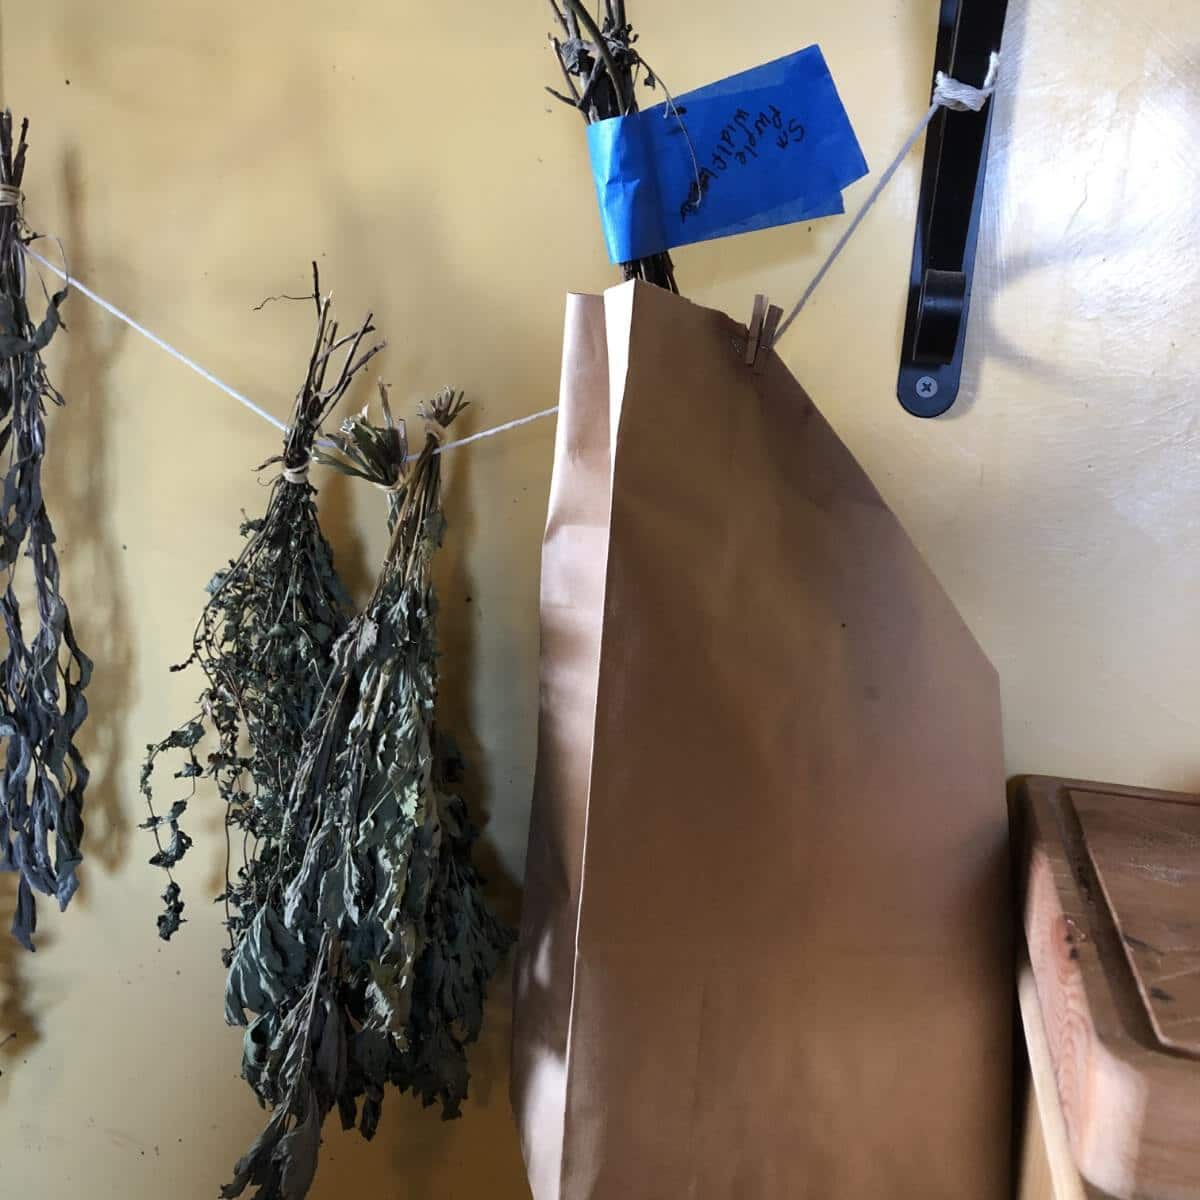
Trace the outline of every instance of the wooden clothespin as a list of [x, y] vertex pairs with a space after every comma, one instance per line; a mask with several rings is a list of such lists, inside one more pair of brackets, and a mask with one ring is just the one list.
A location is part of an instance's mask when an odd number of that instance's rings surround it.
[[772, 347], [783, 312], [781, 307], [769, 304], [765, 295], [759, 294], [755, 296], [751, 319], [748, 327], [744, 361], [757, 374], [762, 374], [767, 356]]

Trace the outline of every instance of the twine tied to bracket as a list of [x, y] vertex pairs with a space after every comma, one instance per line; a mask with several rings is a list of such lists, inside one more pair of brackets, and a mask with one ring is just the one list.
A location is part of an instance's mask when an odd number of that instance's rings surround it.
[[980, 112], [996, 90], [1000, 61], [999, 53], [992, 51], [985, 78], [980, 88], [966, 84], [939, 71], [936, 76], [930, 106], [903, 144], [895, 157], [881, 175], [862, 205], [831, 250], [790, 312], [778, 322], [773, 338], [765, 344], [760, 340], [757, 346], [757, 354], [771, 349], [784, 335], [800, 313], [912, 149], [940, 110]]

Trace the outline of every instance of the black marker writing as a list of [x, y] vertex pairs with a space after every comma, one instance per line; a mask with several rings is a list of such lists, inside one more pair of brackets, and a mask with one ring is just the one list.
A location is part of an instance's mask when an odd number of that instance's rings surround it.
[[786, 118], [778, 107], [773, 104], [753, 115], [740, 106], [721, 130], [706, 165], [699, 167], [698, 176], [691, 184], [688, 195], [680, 207], [681, 222], [697, 211], [712, 182], [734, 167], [744, 167], [761, 158], [761, 153], [770, 147], [767, 136], [774, 133], [773, 142], [780, 151], [804, 141], [806, 131], [803, 124], [794, 118]]

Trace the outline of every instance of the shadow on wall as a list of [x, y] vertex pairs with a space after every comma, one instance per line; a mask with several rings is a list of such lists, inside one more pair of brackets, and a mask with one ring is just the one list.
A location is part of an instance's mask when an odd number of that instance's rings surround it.
[[[958, 402], [939, 420], [950, 421], [968, 418], [975, 406], [985, 363], [993, 359], [1025, 373], [1032, 386], [1049, 387], [1063, 395], [1086, 396], [1098, 404], [1125, 406], [1131, 397], [1130, 375], [1148, 369], [1145, 361], [1115, 371], [1112, 359], [1099, 358], [1081, 363], [1066, 347], [1054, 358], [1036, 358], [1001, 330], [998, 315], [1000, 296], [1031, 275], [1069, 264], [1098, 264], [1123, 260], [1131, 265], [1125, 277], [1139, 307], [1146, 290], [1143, 233], [1134, 219], [1117, 225], [1097, 206], [1088, 214], [1089, 180], [1105, 167], [1099, 157], [1080, 185], [1079, 202], [1062, 229], [1051, 231], [1046, 221], [1035, 223], [1036, 241], [1016, 255], [1006, 254], [1006, 242], [1027, 232], [1021, 225], [1013, 225], [1013, 206], [1038, 196], [1048, 178], [1014, 177], [1011, 153], [1016, 109], [1032, 101], [1021, 83], [1027, 67], [1029, 0], [1014, 0], [1009, 6], [1002, 45], [1003, 59], [1000, 88], [995, 99], [984, 199], [965, 351], [963, 377]], [[1046, 162], [1057, 187], [1070, 187], [1070, 157]], [[1103, 203], [1103, 188], [1094, 202]]]
[[[121, 798], [131, 789], [133, 766], [127, 759], [126, 719], [132, 699], [137, 633], [129, 621], [129, 604], [118, 524], [109, 506], [117, 488], [112, 476], [115, 451], [109, 436], [113, 403], [106, 380], [125, 337], [124, 329], [76, 296], [69, 301], [64, 342], [65, 362], [59, 383], [68, 408], [56, 418], [48, 436], [47, 489], [63, 564], [64, 591], [81, 644], [96, 665], [87, 694], [90, 715], [80, 732], [80, 748], [92, 774], [85, 799], [84, 885], [74, 903], [86, 902], [88, 865], [98, 863], [111, 873], [121, 866], [129, 847], [130, 829]], [[61, 180], [68, 221], [62, 237], [70, 251], [70, 268], [87, 274], [88, 263], [83, 215], [86, 203], [77, 152], [72, 148], [64, 157]]]
[[[493, 843], [487, 836], [487, 826], [498, 790], [486, 748], [477, 737], [470, 718], [472, 688], [479, 686], [476, 610], [469, 556], [478, 524], [470, 505], [472, 456], [459, 452], [448, 474], [443, 498], [448, 530], [436, 564], [439, 603], [438, 639], [441, 652], [438, 722], [457, 740], [468, 766], [461, 790], [481, 836], [474, 848], [475, 861], [484, 878], [487, 895], [503, 919], [515, 927], [519, 916], [521, 883], [507, 872]], [[451, 436], [463, 437], [470, 426], [451, 429]]]
[[[0, 1018], [0, 1106], [6, 1098], [6, 1076], [41, 1036], [32, 1013], [26, 1005], [23, 975], [23, 965], [29, 953], [9, 934], [9, 920], [16, 907], [17, 875], [5, 873], [0, 875]], [[44, 948], [51, 939], [39, 932], [36, 945]]]
[[[354, 479], [332, 469], [321, 468], [318, 476], [314, 467], [314, 482], [319, 487], [317, 500], [320, 525], [334, 552], [334, 565], [340, 579], [358, 607], [371, 590], [375, 581], [373, 571], [368, 564], [365, 543], [356, 526], [353, 493], [356, 483]], [[340, 422], [340, 414], [335, 414], [336, 419], [328, 424], [335, 426]]]
[[486, 1197], [490, 1200], [529, 1200], [529, 1190], [507, 1098], [507, 1067], [511, 1022], [507, 1000], [511, 985], [511, 973], [504, 968], [494, 981], [481, 1041], [470, 1048], [471, 1092], [460, 1120], [443, 1121], [437, 1108], [424, 1108], [415, 1097], [389, 1089], [384, 1102], [382, 1122], [374, 1139], [366, 1144], [356, 1130], [342, 1131], [335, 1112], [325, 1123], [318, 1176], [307, 1200], [342, 1200], [349, 1195], [403, 1196], [407, 1200], [447, 1200], [451, 1197]]

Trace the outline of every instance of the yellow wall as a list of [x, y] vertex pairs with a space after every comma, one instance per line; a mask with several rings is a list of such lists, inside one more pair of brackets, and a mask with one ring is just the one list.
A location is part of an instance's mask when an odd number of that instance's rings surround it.
[[[919, 161], [914, 155], [791, 334], [784, 354], [907, 523], [1003, 675], [1009, 769], [1076, 773], [1155, 785], [1200, 785], [1200, 459], [1195, 445], [1198, 297], [1196, 129], [1200, 9], [1185, 0], [1013, 0], [963, 400], [934, 425], [907, 418], [892, 398]], [[613, 282], [599, 242], [580, 122], [540, 93], [555, 77], [542, 4], [130, 0], [1, 3], [3, 101], [34, 119], [27, 211], [36, 226], [60, 234], [79, 275], [283, 417], [310, 341], [308, 310], [284, 303], [250, 311], [267, 293], [303, 291], [314, 255], [348, 322], [370, 306], [391, 343], [382, 369], [402, 407], [447, 381], [468, 390], [477, 429], [554, 402], [563, 293]], [[141, 749], [184, 713], [198, 682], [165, 671], [184, 654], [209, 573], [236, 549], [239, 513], [265, 500], [250, 467], [275, 451], [272, 430], [76, 297], [51, 362], [72, 409], [53, 421], [49, 488], [62, 542], [65, 590], [97, 667], [86, 743], [93, 768], [85, 888], [63, 918], [44, 910], [40, 952], [33, 959], [0, 942], [0, 1031], [21, 1034], [0, 1056], [0, 1192], [7, 1196], [209, 1200], [262, 1120], [238, 1072], [238, 1034], [221, 1023], [218, 911], [202, 899], [216, 891], [223, 851], [216, 806], [192, 811], [196, 845], [182, 873], [192, 920], [168, 947], [153, 932], [162, 878], [150, 868], [136, 781]], [[475, 760], [474, 798], [487, 806], [495, 887], [512, 907], [521, 866], [534, 743], [537, 566], [554, 429], [548, 421], [456, 455], [448, 500], [452, 531], [442, 565], [447, 713]], [[927, 100], [936, 4], [880, 0], [838, 5], [634, 0], [646, 53], [676, 91], [820, 40], [874, 169], [883, 166]], [[474, 1061], [477, 1103], [453, 1126], [393, 1097], [372, 1146], [331, 1129], [315, 1196], [518, 1197], [525, 1195], [505, 1098], [506, 1008], [503, 988]], [[683, 250], [676, 257], [683, 289], [696, 300], [747, 314], [754, 290], [794, 297], [841, 227], [837, 220]], [[361, 590], [382, 547], [379, 497], [333, 480], [322, 495], [342, 567]]]

